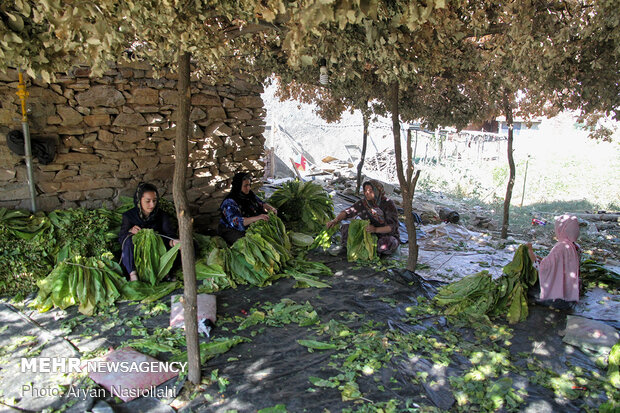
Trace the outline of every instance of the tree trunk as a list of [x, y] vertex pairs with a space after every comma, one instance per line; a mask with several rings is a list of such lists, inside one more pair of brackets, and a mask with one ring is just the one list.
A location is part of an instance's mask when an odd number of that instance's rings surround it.
[[402, 153], [400, 137], [399, 106], [398, 102], [399, 98], [399, 86], [398, 82], [393, 82], [390, 86], [390, 94], [389, 98], [392, 117], [392, 121], [397, 173], [401, 189], [405, 219], [405, 223], [409, 236], [409, 254], [407, 264], [407, 269], [414, 272], [417, 264], [418, 252], [417, 237], [412, 207], [413, 197], [420, 171], [416, 171], [414, 177], [411, 141], [411, 134], [409, 130], [407, 140], [407, 174], [403, 171]]
[[509, 176], [504, 203], [503, 214], [503, 220], [501, 232], [501, 238], [506, 239], [508, 234], [509, 218], [511, 197], [516, 175], [513, 154], [513, 114], [510, 100], [512, 99], [507, 91], [504, 91], [503, 102], [503, 108], [505, 113], [508, 130], [508, 135], [507, 150], [509, 169]]
[[193, 223], [189, 209], [189, 204], [186, 191], [188, 156], [189, 120], [191, 96], [190, 87], [190, 53], [184, 52], [179, 54], [178, 70], [179, 74], [178, 87], [179, 96], [178, 115], [175, 146], [175, 166], [173, 182], [173, 194], [179, 226], [179, 233], [181, 245], [181, 253], [184, 284], [184, 313], [188, 360], [188, 379], [195, 384], [200, 383], [201, 375], [200, 354], [198, 340], [197, 311], [197, 292], [196, 285], [194, 244], [192, 239]]
[[355, 190], [356, 195], [359, 195], [360, 188], [362, 183], [362, 171], [365, 159], [366, 152], [367, 146], [368, 133], [369, 119], [369, 114], [367, 110], [362, 110], [363, 120], [363, 143], [359, 162], [357, 166], [357, 175], [356, 192]]

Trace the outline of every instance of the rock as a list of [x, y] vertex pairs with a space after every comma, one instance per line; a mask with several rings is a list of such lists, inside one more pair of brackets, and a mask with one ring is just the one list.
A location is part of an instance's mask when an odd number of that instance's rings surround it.
[[169, 180], [173, 178], [174, 170], [174, 164], [168, 164], [164, 166], [159, 166], [153, 170], [150, 171], [144, 175], [144, 179], [147, 181], [160, 180], [165, 181]]
[[61, 182], [37, 182], [36, 185], [42, 193], [48, 194], [52, 194], [56, 193], [60, 190], [61, 186]]
[[207, 117], [207, 115], [202, 109], [195, 107], [190, 114], [190, 121], [194, 121], [203, 119]]
[[159, 102], [159, 91], [155, 89], [149, 88], [138, 88], [133, 91], [133, 100], [132, 98], [134, 104], [143, 105], [157, 105]]
[[141, 113], [158, 113], [160, 109], [158, 106], [137, 106], [134, 108], [136, 112]]
[[226, 119], [227, 115], [225, 111], [222, 107], [209, 107], [207, 111], [208, 119], [211, 120]]
[[5, 168], [7, 167], [4, 167], [0, 168], [0, 181], [9, 181], [15, 178], [16, 173], [15, 170], [9, 169]]
[[171, 90], [162, 90], [158, 93], [162, 99], [164, 104], [168, 105], [172, 105], [176, 106], [178, 101], [178, 92]]
[[114, 194], [114, 190], [110, 188], [102, 188], [100, 189], [87, 191], [84, 196], [88, 199], [108, 199], [112, 198]]
[[235, 103], [236, 107], [249, 108], [263, 108], [263, 101], [261, 97], [254, 95], [246, 96], [237, 97]]
[[61, 184], [61, 191], [65, 192], [76, 191], [84, 191], [103, 188], [110, 187], [118, 187], [122, 185], [121, 181], [117, 179], [103, 178], [98, 179], [83, 179], [71, 181], [66, 181]]
[[54, 178], [54, 181], [61, 182], [69, 178], [77, 175], [77, 170], [74, 170], [64, 169], [62, 170], [57, 172]]
[[228, 113], [230, 117], [238, 120], [248, 120], [252, 119], [253, 115], [249, 112], [245, 110], [241, 109], [239, 110], [228, 110]]
[[159, 158], [155, 157], [145, 156], [147, 157], [137, 157], [133, 159], [133, 161], [136, 165], [139, 171], [145, 171], [150, 170], [156, 167], [158, 163], [158, 159]]
[[253, 136], [262, 134], [264, 132], [265, 128], [261, 126], [246, 126], [241, 129], [241, 135], [245, 137]]
[[11, 110], [4, 109], [0, 109], [0, 124], [7, 125], [18, 125], [20, 121], [20, 117], [19, 113], [16, 112]]
[[47, 119], [47, 124], [52, 125], [58, 125], [62, 123], [62, 118], [59, 116], [53, 115], [55, 116], [49, 116]]
[[98, 133], [98, 138], [100, 141], [107, 142], [113, 142], [115, 138], [115, 134], [111, 133], [110, 131], [104, 130], [100, 130]]
[[143, 115], [139, 113], [120, 113], [116, 118], [113, 123], [114, 126], [127, 127], [134, 127], [148, 124]]
[[157, 151], [159, 154], [166, 155], [174, 153], [174, 141], [170, 140], [164, 140], [157, 145]]
[[91, 115], [98, 115], [103, 114], [116, 115], [120, 113], [119, 109], [115, 108], [105, 107], [99, 107], [97, 108], [93, 108], [91, 111]]
[[111, 107], [118, 107], [123, 105], [126, 103], [126, 99], [120, 91], [113, 87], [107, 86], [94, 86], [88, 90], [77, 94], [76, 98], [81, 106], [92, 107], [102, 106]]
[[85, 199], [84, 193], [80, 191], [69, 191], [71, 192], [67, 192], [61, 193], [59, 197], [64, 201], [79, 201]]
[[68, 165], [79, 163], [97, 163], [101, 162], [101, 157], [97, 155], [93, 154], [78, 153], [74, 152], [69, 152], [71, 153], [57, 155], [55, 163], [62, 164], [70, 164]]
[[59, 208], [60, 204], [61, 204], [59, 198], [56, 196], [38, 196], [36, 201], [37, 205], [37, 209], [44, 211], [52, 211]]
[[89, 115], [84, 117], [84, 122], [88, 125], [92, 127], [99, 126], [110, 125], [111, 121], [110, 120], [110, 116], [107, 114], [99, 114], [95, 115]]
[[216, 129], [213, 133], [214, 135], [221, 136], [228, 136], [232, 135], [233, 131], [231, 127], [224, 123]]
[[191, 106], [214, 106], [218, 107], [222, 105], [221, 104], [219, 97], [215, 96], [208, 95], [202, 94], [192, 95], [191, 102]]
[[133, 128], [127, 128], [124, 133], [117, 135], [117, 141], [115, 142], [120, 149], [124, 148], [123, 147], [123, 142], [135, 143], [146, 139], [147, 135], [146, 131]]

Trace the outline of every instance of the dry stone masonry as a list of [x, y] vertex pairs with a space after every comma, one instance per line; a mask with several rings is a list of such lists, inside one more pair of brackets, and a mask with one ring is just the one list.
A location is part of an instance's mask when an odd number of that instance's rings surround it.
[[[55, 83], [49, 85], [36, 80], [28, 81], [28, 105], [30, 130], [33, 138], [53, 139], [57, 141], [57, 156], [51, 164], [43, 165], [34, 160], [34, 171], [39, 209], [47, 211], [59, 208], [112, 206], [118, 203], [120, 195], [131, 195], [138, 182], [147, 181], [156, 184], [166, 198], [171, 198], [174, 163], [174, 148], [177, 101], [177, 82], [175, 73], [156, 79], [150, 67], [142, 62], [114, 66], [100, 78], [91, 78], [89, 68], [80, 67], [67, 74], [59, 75]], [[215, 226], [218, 208], [235, 172], [242, 169], [252, 171], [257, 177], [263, 173], [264, 121], [265, 113], [261, 96], [263, 86], [250, 83], [240, 76], [228, 84], [210, 85], [193, 78], [191, 83], [192, 101], [188, 196], [198, 225]], [[20, 103], [16, 93], [18, 76], [15, 70], [10, 69], [0, 74], [0, 207], [29, 208], [29, 200], [24, 159], [9, 151], [5, 137], [10, 130], [21, 129]]]

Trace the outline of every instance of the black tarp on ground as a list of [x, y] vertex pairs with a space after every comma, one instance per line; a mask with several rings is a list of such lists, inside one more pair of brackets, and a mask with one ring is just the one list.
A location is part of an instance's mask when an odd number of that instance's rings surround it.
[[[218, 292], [218, 323], [212, 337], [244, 336], [252, 340], [235, 346], [228, 352], [206, 362], [202, 369], [206, 384], [191, 401], [187, 401], [181, 411], [229, 411], [250, 412], [282, 404], [289, 411], [372, 411], [373, 407], [396, 405], [401, 409], [418, 406], [427, 410], [489, 410], [489, 406], [474, 404], [505, 390], [493, 386], [510, 380], [512, 389], [524, 389], [523, 401], [514, 408], [519, 411], [581, 411], [586, 407], [595, 407], [606, 400], [601, 389], [569, 389], [572, 400], [555, 393], [536, 378], [539, 370], [550, 369], [557, 373], [567, 372], [570, 366], [581, 366], [587, 371], [606, 374], [579, 350], [562, 342], [558, 334], [564, 327], [566, 313], [532, 305], [528, 320], [513, 327], [513, 335], [506, 337], [486, 337], [488, 331], [464, 325], [457, 326], [441, 315], [417, 313], [418, 304], [434, 294], [434, 286], [411, 273], [399, 270], [379, 270], [346, 262], [344, 258], [315, 254], [310, 258], [324, 261], [334, 272], [334, 276], [321, 278], [331, 284], [331, 288], [294, 288], [295, 280], [282, 279], [265, 288], [241, 287]], [[57, 310], [42, 314], [34, 312], [29, 315], [46, 329], [70, 340], [83, 352], [99, 348], [116, 347], [132, 337], [131, 328], [143, 312], [142, 305], [119, 303], [116, 324], [109, 321], [110, 314], [81, 319], [71, 334], [63, 333]], [[328, 380], [344, 373], [342, 354], [352, 355], [358, 350], [352, 345], [334, 350], [316, 350], [310, 352], [296, 340], [329, 341], [328, 327], [331, 320], [338, 321], [356, 334], [349, 342], [378, 344], [377, 354], [381, 354], [380, 366], [363, 373], [358, 371], [353, 380], [359, 387], [360, 397], [344, 401], [342, 388], [313, 386], [310, 377]], [[318, 314], [321, 324], [305, 327], [292, 323], [279, 328], [261, 324], [239, 331], [236, 317], [247, 318], [252, 308], [267, 302], [276, 303], [283, 298], [302, 304], [308, 301]], [[478, 351], [483, 359], [491, 349], [496, 356], [506, 350], [514, 369], [508, 368], [495, 377], [491, 374], [481, 382], [481, 397], [461, 406], [455, 403], [464, 401], [450, 381], [472, 372], [471, 354]], [[115, 411], [150, 410], [153, 400], [133, 401], [133, 405], [119, 404], [109, 397], [106, 401]], [[168, 326], [168, 313], [164, 312], [142, 320], [143, 327], [152, 332], [155, 328]], [[456, 351], [447, 359], [441, 354], [449, 346], [465, 349], [470, 353]], [[65, 321], [80, 315], [74, 306], [68, 310]], [[220, 383], [208, 381], [216, 368]], [[339, 380], [341, 387], [350, 381], [350, 377]], [[404, 352], [400, 339], [409, 341]], [[447, 346], [442, 337], [453, 338]], [[170, 304], [167, 296], [162, 302]], [[367, 349], [360, 348], [362, 356]]]
[[[262, 327], [264, 331], [252, 338], [252, 342], [241, 344], [225, 354], [207, 363], [203, 370], [206, 376], [213, 368], [231, 381], [224, 392], [218, 395], [216, 386], [210, 386], [214, 401], [208, 402], [199, 396], [182, 411], [225, 411], [231, 409], [242, 411], [254, 411], [284, 403], [288, 411], [341, 411], [345, 409], [356, 409], [376, 403], [386, 403], [393, 399], [400, 401], [400, 409], [407, 405], [434, 406], [444, 409], [456, 409], [448, 377], [463, 375], [472, 365], [466, 357], [456, 355], [449, 366], [441, 366], [431, 360], [428, 353], [395, 356], [373, 375], [359, 377], [357, 381], [364, 398], [343, 402], [340, 390], [333, 388], [315, 388], [308, 379], [313, 376], [326, 379], [340, 372], [329, 364], [335, 361], [336, 350], [316, 351], [311, 353], [296, 342], [301, 339], [326, 340], [325, 336], [317, 336], [314, 329], [290, 325], [282, 328]], [[218, 294], [220, 316], [240, 315], [259, 302], [276, 302], [283, 298], [289, 298], [299, 303], [309, 301], [317, 311], [322, 324], [332, 320], [346, 320], [347, 314], [356, 313], [362, 315], [362, 319], [347, 322], [353, 328], [372, 320], [380, 324], [373, 329], [384, 333], [392, 329], [408, 332], [433, 329], [458, 331], [465, 340], [475, 335], [469, 328], [450, 326], [442, 316], [419, 317], [420, 322], [413, 324], [400, 321], [407, 314], [406, 307], [415, 306], [418, 296], [433, 296], [433, 287], [409, 272], [395, 271], [375, 271], [367, 267], [351, 269], [352, 265], [341, 258], [331, 258], [326, 263], [334, 270], [335, 276], [327, 279], [333, 286], [329, 289], [295, 289], [293, 280], [280, 280], [274, 285], [260, 289], [227, 290]], [[511, 346], [506, 346], [518, 361], [517, 353], [534, 353], [544, 366], [559, 372], [566, 371], [566, 362], [596, 370], [595, 364], [578, 350], [563, 344], [558, 333], [564, 326], [565, 314], [548, 308], [532, 306], [529, 320], [516, 326]], [[518, 410], [543, 411], [580, 411], [584, 405], [598, 405], [602, 400], [570, 400], [555, 397], [553, 391], [528, 381], [522, 376], [511, 373], [514, 387], [527, 389], [527, 395]], [[421, 373], [429, 373], [426, 382], [416, 380]], [[494, 378], [488, 378], [489, 387]], [[216, 331], [216, 335], [228, 332]]]

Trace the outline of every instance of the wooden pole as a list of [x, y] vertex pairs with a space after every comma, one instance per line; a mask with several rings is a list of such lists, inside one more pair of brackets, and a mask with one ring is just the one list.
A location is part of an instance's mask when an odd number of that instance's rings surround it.
[[186, 189], [188, 157], [189, 120], [191, 100], [190, 81], [190, 54], [182, 51], [179, 55], [178, 69], [179, 73], [178, 89], [179, 95], [178, 117], [175, 146], [175, 166], [173, 182], [173, 195], [178, 218], [181, 247], [182, 266], [184, 283], [184, 314], [188, 361], [188, 379], [195, 384], [199, 384], [201, 377], [200, 352], [198, 340], [197, 309], [197, 295], [195, 265], [195, 255], [192, 235], [193, 227], [193, 220], [190, 213]]

